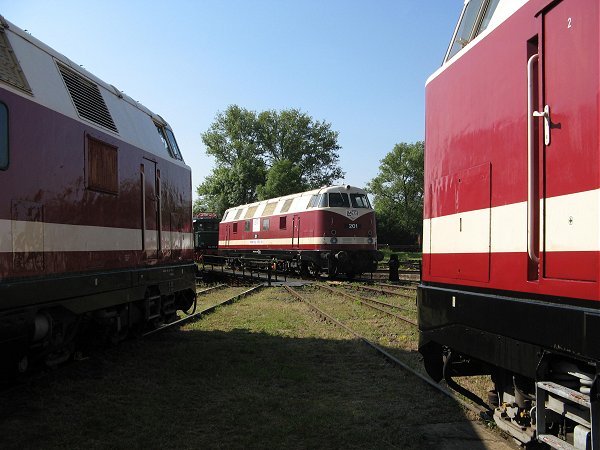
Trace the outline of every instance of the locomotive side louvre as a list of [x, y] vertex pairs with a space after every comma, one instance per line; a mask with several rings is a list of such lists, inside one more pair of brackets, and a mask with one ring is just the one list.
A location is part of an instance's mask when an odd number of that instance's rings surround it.
[[276, 258], [292, 262], [292, 266], [318, 274], [322, 270], [331, 274], [344, 273], [352, 275], [375, 270], [378, 258], [374, 213], [365, 191], [348, 186], [332, 186], [319, 189], [232, 208], [226, 211], [219, 228], [219, 253], [234, 257]]
[[[492, 10], [487, 29], [476, 36], [477, 20], [470, 23], [474, 32], [456, 48], [454, 44], [466, 28], [459, 23], [446, 61], [426, 84], [426, 111], [425, 194], [422, 282], [418, 294], [420, 346], [428, 373], [437, 379], [459, 375], [492, 374], [500, 404], [495, 413], [496, 424], [522, 442], [538, 439], [556, 448], [566, 440], [576, 448], [600, 448], [597, 393], [600, 356], [600, 286], [598, 281], [600, 242], [600, 181], [598, 119], [600, 82], [599, 63], [599, 8], [596, 0], [488, 0], [466, 1], [462, 18], [480, 16]], [[585, 400], [581, 405], [572, 400], [581, 394]]]
[[191, 220], [191, 173], [182, 158], [169, 125], [160, 117], [12, 24], [0, 17], [0, 193], [0, 354], [21, 358], [34, 335], [38, 346], [44, 346], [60, 328], [78, 327], [78, 315], [94, 311], [95, 317], [121, 332], [142, 314], [147, 319], [163, 320], [173, 315], [177, 307], [186, 307], [193, 301], [195, 290]]

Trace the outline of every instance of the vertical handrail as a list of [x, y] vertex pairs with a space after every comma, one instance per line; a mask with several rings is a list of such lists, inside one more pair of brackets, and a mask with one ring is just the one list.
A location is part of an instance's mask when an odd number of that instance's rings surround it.
[[534, 250], [535, 244], [535, 236], [533, 228], [534, 224], [535, 209], [539, 200], [535, 198], [535, 184], [536, 180], [535, 173], [535, 162], [534, 157], [536, 148], [534, 130], [535, 123], [534, 110], [534, 90], [533, 69], [539, 58], [539, 54], [534, 54], [529, 59], [527, 65], [527, 79], [528, 99], [527, 114], [528, 150], [528, 172], [527, 179], [528, 185], [527, 210], [527, 247], [528, 255], [531, 261], [538, 263], [539, 259]]
[[146, 212], [145, 181], [144, 166], [145, 165], [141, 164], [141, 173], [140, 171], [141, 179], [141, 189], [142, 211], [142, 250], [145, 251], [146, 249]]

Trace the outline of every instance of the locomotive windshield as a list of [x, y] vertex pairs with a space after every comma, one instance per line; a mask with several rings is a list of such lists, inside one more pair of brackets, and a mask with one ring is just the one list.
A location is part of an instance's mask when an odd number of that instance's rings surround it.
[[337, 193], [333, 192], [328, 194], [329, 196], [329, 207], [342, 207], [349, 208], [350, 204], [347, 193]]
[[372, 209], [368, 198], [366, 194], [358, 193], [351, 193], [351, 194], [335, 192], [331, 192], [329, 193], [317, 194], [312, 196], [308, 206], [309, 208], [318, 207], [322, 207], [365, 208]]
[[357, 194], [350, 194], [351, 203], [353, 208], [371, 208], [371, 206], [368, 198], [367, 195], [363, 194], [355, 193]]

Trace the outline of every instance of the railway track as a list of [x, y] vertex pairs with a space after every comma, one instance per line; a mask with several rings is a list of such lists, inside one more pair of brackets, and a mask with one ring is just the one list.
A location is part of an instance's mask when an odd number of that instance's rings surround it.
[[[464, 400], [460, 397], [442, 386], [434, 382], [417, 370], [372, 340], [357, 331], [353, 328], [327, 312], [322, 308], [310, 301], [296, 290], [289, 286], [285, 286], [286, 290], [297, 299], [303, 302], [324, 319], [345, 330], [364, 343], [375, 350], [387, 360], [409, 373], [428, 385], [435, 390], [445, 396], [449, 397], [479, 417], [487, 418], [490, 410], [474, 402]], [[346, 296], [351, 295], [326, 286], [328, 292]], [[367, 306], [371, 299], [368, 302], [361, 299], [360, 303]], [[409, 324], [414, 326], [417, 322], [405, 320]], [[384, 314], [397, 316], [387, 311], [382, 311]], [[320, 289], [324, 285], [319, 285]], [[356, 301], [356, 296], [352, 296]]]
[[[194, 312], [187, 316], [175, 321], [144, 333], [141, 335], [144, 337], [159, 333], [167, 329], [178, 327], [193, 321], [198, 320], [204, 315], [208, 314], [216, 310], [218, 307], [233, 303], [241, 299], [262, 288], [264, 284], [257, 284], [242, 292], [217, 303], [204, 308], [199, 311], [195, 311], [196, 307], [196, 303], [194, 306]], [[209, 292], [227, 285], [219, 285], [197, 292], [200, 294]]]
[[375, 284], [365, 285], [352, 285], [353, 287], [367, 291], [390, 295], [398, 296], [406, 298], [415, 298], [415, 293], [409, 294], [402, 292], [407, 290], [416, 292], [416, 288], [413, 288], [409, 286], [398, 286], [394, 289], [388, 288], [395, 285], [382, 284], [376, 283]]
[[342, 290], [334, 288], [330, 286], [321, 284], [319, 287], [327, 290], [332, 293], [341, 295], [358, 302], [366, 306], [408, 323], [414, 326], [418, 326], [416, 320], [398, 314], [392, 311], [395, 310], [408, 311], [416, 314], [416, 310], [412, 309], [366, 297], [351, 294]]
[[[204, 307], [200, 310], [196, 312], [197, 304], [194, 304], [193, 310], [190, 314], [175, 321], [142, 333], [136, 336], [143, 338], [157, 334], [167, 330], [175, 328], [200, 319], [204, 316], [215, 311], [218, 307], [231, 304], [255, 292], [264, 286], [261, 284], [257, 284], [241, 292], [235, 294], [208, 306]], [[15, 391], [27, 385], [28, 382], [33, 379], [39, 380], [49, 373], [44, 369], [40, 370], [36, 368], [33, 372], [19, 375], [18, 379], [12, 382], [0, 384], [0, 393], [6, 393]], [[224, 289], [230, 287], [224, 284], [221, 284], [197, 291], [198, 296], [208, 294], [220, 289]], [[76, 361], [83, 361], [89, 358], [76, 351], [71, 362]], [[60, 365], [58, 369], [71, 363], [67, 362]]]

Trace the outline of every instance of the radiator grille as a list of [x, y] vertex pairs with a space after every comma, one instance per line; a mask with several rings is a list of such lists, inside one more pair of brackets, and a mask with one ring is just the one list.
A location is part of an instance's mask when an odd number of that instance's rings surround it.
[[97, 85], [91, 82], [75, 72], [59, 64], [59, 69], [75, 106], [80, 117], [88, 120], [112, 131], [118, 132], [116, 127]]

